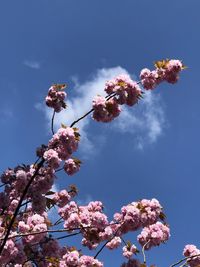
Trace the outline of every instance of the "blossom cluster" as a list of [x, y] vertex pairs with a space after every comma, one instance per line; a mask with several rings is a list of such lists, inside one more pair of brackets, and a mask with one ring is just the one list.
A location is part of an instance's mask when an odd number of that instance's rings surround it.
[[108, 94], [107, 98], [100, 96], [96, 96], [93, 101], [93, 107], [94, 111], [93, 114], [93, 118], [97, 121], [105, 122], [109, 122], [111, 121], [120, 114], [121, 110], [120, 105], [127, 104], [125, 105], [132, 106], [137, 103], [139, 98], [140, 98], [142, 93], [138, 83], [131, 80], [130, 76], [126, 74], [123, 74], [118, 76], [112, 80], [106, 82], [104, 91]]
[[195, 267], [200, 265], [200, 250], [194, 245], [186, 245], [183, 251], [183, 255], [186, 257], [188, 257], [187, 262], [187, 264], [191, 267]]
[[171, 60], [167, 60], [157, 61], [155, 64], [156, 69], [151, 71], [147, 68], [142, 69], [140, 75], [140, 82], [137, 82], [132, 80], [129, 75], [125, 74], [121, 74], [113, 79], [106, 82], [104, 91], [108, 94], [107, 97], [96, 96], [93, 101], [93, 119], [97, 121], [106, 122], [110, 122], [120, 114], [121, 110], [120, 105], [125, 105], [132, 106], [137, 103], [140, 98], [141, 98], [143, 93], [139, 85], [141, 83], [144, 89], [148, 90], [153, 89], [160, 83], [164, 81], [171, 83], [176, 83], [178, 80], [180, 71], [184, 69], [185, 67], [180, 60], [173, 59]]
[[185, 67], [180, 60], [176, 60], [172, 59], [173, 60], [167, 60], [157, 61], [155, 64], [156, 69], [151, 71], [147, 68], [142, 69], [140, 75], [141, 82], [143, 86], [146, 90], [151, 90], [155, 88], [155, 87], [163, 81], [167, 81], [168, 83], [172, 83], [172, 84], [177, 82], [179, 78], [179, 75], [180, 71], [184, 69]]
[[[107, 217], [103, 212], [103, 204], [99, 201], [90, 202], [87, 206], [78, 206], [76, 202], [72, 201], [58, 210], [59, 214], [64, 220], [64, 227], [69, 231], [79, 228], [83, 236], [82, 244], [90, 249], [94, 249], [103, 241], [108, 240], [106, 247], [112, 250], [120, 246], [121, 244], [121, 236], [131, 231], [135, 231], [141, 228], [144, 228], [142, 232], [138, 237], [139, 242], [143, 247], [144, 241], [152, 240], [149, 244], [148, 249], [152, 246], [156, 246], [165, 241], [169, 238], [169, 228], [160, 222], [157, 221], [162, 217], [162, 208], [160, 204], [156, 199], [148, 200], [145, 199], [140, 201], [132, 203], [122, 207], [121, 213], [114, 213], [114, 221], [109, 221]], [[123, 255], [129, 259], [136, 251], [136, 247], [134, 245], [130, 247], [126, 245], [123, 249]], [[149, 233], [145, 237], [144, 233]]]
[[66, 108], [66, 105], [64, 101], [67, 95], [65, 91], [64, 90], [66, 86], [65, 84], [53, 84], [49, 89], [48, 94], [46, 98], [46, 105], [49, 107], [53, 108], [55, 112], [59, 113], [62, 109]]
[[160, 222], [156, 222], [155, 224], [150, 225], [146, 227], [142, 230], [141, 234], [138, 235], [138, 241], [143, 247], [144, 245], [146, 250], [147, 250], [151, 248], [153, 246], [158, 246], [162, 243], [166, 242], [169, 239], [170, 235], [170, 230], [168, 226]]

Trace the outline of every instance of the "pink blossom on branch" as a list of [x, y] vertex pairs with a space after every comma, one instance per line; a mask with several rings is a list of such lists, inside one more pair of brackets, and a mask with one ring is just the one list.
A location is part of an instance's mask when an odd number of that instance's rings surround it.
[[200, 250], [194, 245], [186, 245], [183, 251], [183, 255], [186, 257], [190, 257], [192, 258], [188, 258], [187, 262], [190, 267], [196, 267], [200, 265]]
[[66, 85], [64, 84], [55, 84], [51, 86], [48, 92], [48, 94], [46, 98], [46, 105], [49, 107], [53, 108], [55, 112], [59, 113], [62, 109], [66, 108], [66, 105], [64, 101], [67, 95], [63, 90], [65, 89]]

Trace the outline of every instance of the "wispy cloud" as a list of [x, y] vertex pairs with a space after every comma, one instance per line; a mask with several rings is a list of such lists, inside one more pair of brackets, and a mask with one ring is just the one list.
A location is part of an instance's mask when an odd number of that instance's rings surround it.
[[5, 107], [7, 108], [1, 108], [0, 111], [0, 122], [7, 123], [11, 118], [13, 121], [14, 115], [13, 110], [11, 108]]
[[[161, 98], [158, 94], [155, 95], [150, 92], [146, 92], [143, 100], [139, 104], [132, 107], [127, 107], [123, 106], [123, 111], [112, 125], [111, 129], [113, 130], [131, 134], [134, 138], [136, 147], [142, 150], [146, 144], [154, 143], [162, 133], [165, 125], [165, 116]], [[75, 83], [75, 91], [77, 96], [71, 99], [67, 100], [67, 109], [64, 111], [56, 115], [55, 126], [58, 129], [62, 123], [69, 125], [75, 120], [87, 112], [91, 106], [93, 97], [98, 94], [104, 95], [103, 89], [107, 80], [111, 79], [117, 75], [124, 73], [128, 73], [126, 70], [119, 66], [117, 67], [98, 70], [94, 76], [89, 80], [81, 84], [78, 81], [78, 79], [74, 79]], [[94, 147], [89, 134], [88, 127], [91, 120], [90, 115], [86, 118], [79, 122], [78, 126], [80, 130], [82, 138], [82, 142], [81, 146], [83, 151], [87, 151], [87, 153], [93, 152]], [[49, 125], [50, 123], [52, 114], [52, 110], [46, 108], [45, 112]], [[105, 142], [105, 137], [99, 140], [95, 140], [95, 142]]]
[[137, 148], [143, 149], [145, 145], [155, 143], [160, 135], [162, 134], [164, 129], [166, 126], [166, 120], [164, 111], [164, 107], [162, 101], [161, 96], [157, 94], [156, 95], [150, 91], [145, 91], [144, 99], [140, 101], [140, 103], [132, 108], [123, 107], [123, 111], [120, 115], [119, 119], [114, 122], [114, 129], [121, 132], [131, 134], [134, 138], [134, 143]]
[[29, 60], [25, 60], [23, 63], [24, 65], [30, 68], [35, 69], [40, 69], [41, 65], [41, 63], [37, 61]]

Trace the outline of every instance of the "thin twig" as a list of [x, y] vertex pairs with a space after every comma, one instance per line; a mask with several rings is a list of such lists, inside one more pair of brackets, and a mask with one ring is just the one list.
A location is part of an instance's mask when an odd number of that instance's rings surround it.
[[[14, 235], [9, 236], [7, 239], [10, 239], [20, 237], [24, 237], [32, 235], [35, 235], [47, 233], [61, 233], [66, 232], [72, 230], [80, 230], [80, 228], [75, 228], [73, 229], [65, 229], [51, 230], [47, 230], [35, 232], [27, 233], [21, 233]], [[1, 238], [0, 239], [1, 240], [2, 240], [5, 238], [3, 237]]]
[[51, 123], [51, 129], [53, 136], [54, 134], [54, 123], [55, 113], [55, 109], [53, 112]]
[[125, 240], [124, 241], [123, 237], [120, 237], [122, 241], [125, 245], [126, 247], [127, 245], [127, 244]]
[[96, 254], [94, 257], [95, 260], [97, 257], [101, 252], [104, 248], [114, 237], [113, 238], [104, 243], [104, 244]]
[[93, 107], [91, 110], [86, 113], [81, 117], [73, 122], [70, 126], [71, 127], [72, 127], [81, 120], [87, 116], [94, 111]]
[[199, 257], [200, 255], [200, 254], [195, 255], [186, 257], [171, 265], [169, 266], [172, 267], [173, 267], [185, 261], [192, 259], [196, 257]]
[[[61, 223], [63, 218], [59, 218], [54, 224], [54, 226], [59, 224], [60, 223]], [[63, 221], [64, 221], [64, 220], [63, 219]]]
[[80, 232], [70, 234], [68, 235], [63, 236], [56, 238], [58, 240], [66, 238], [77, 235], [81, 233], [81, 231], [78, 231]]
[[57, 172], [61, 171], [65, 168], [62, 168], [64, 167], [60, 168], [54, 171]]
[[[24, 233], [19, 233], [15, 235], [11, 235], [7, 237], [7, 239], [11, 239], [19, 237], [25, 237], [25, 236], [41, 234], [46, 233], [58, 233], [73, 231], [78, 230], [82, 231], [81, 230], [93, 228], [93, 226], [84, 226], [79, 227], [66, 229], [48, 230], [40, 231], [36, 232]], [[116, 224], [119, 224], [117, 223], [109, 223], [111, 224], [107, 224], [105, 227]], [[1, 237], [0, 240], [4, 240], [5, 238], [6, 237]], [[109, 240], [111, 240], [115, 237], [113, 237]], [[116, 235], [117, 231], [115, 234]]]
[[111, 238], [106, 242], [104, 244], [96, 254], [94, 257], [95, 260], [97, 257], [107, 244], [115, 237], [116, 237], [117, 234], [121, 227], [123, 226], [124, 222], [123, 222], [121, 226], [117, 229]]
[[143, 259], [143, 263], [146, 264], [146, 257], [145, 252], [145, 248], [148, 244], [150, 241], [149, 239], [148, 242], [146, 242], [142, 248]]

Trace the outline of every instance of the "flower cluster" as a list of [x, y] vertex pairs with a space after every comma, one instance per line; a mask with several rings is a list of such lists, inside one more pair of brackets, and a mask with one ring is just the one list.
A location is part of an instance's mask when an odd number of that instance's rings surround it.
[[68, 175], [72, 175], [79, 171], [80, 169], [80, 167], [81, 161], [77, 159], [73, 158], [74, 159], [70, 158], [69, 159], [65, 161], [64, 165], [64, 169], [65, 171]]
[[138, 251], [135, 245], [127, 244], [127, 245], [123, 247], [123, 256], [129, 259], [131, 258], [133, 254], [137, 253]]
[[136, 202], [132, 202], [132, 203], [122, 207], [121, 209], [121, 213], [115, 213], [114, 216], [114, 220], [120, 223], [124, 222], [120, 228], [120, 232], [125, 233], [137, 230], [142, 227], [153, 224], [154, 223], [161, 218], [162, 212], [162, 207], [158, 201], [158, 200], [154, 199], [150, 200], [143, 199], [143, 200]]
[[130, 76], [126, 74], [123, 74], [118, 76], [112, 80], [106, 82], [105, 86], [105, 90], [109, 95], [111, 94], [115, 94], [117, 98], [117, 101], [120, 105], [125, 104], [132, 106], [136, 103], [138, 102], [139, 97], [141, 97], [141, 90], [137, 82], [133, 81], [130, 77]]
[[69, 203], [73, 195], [70, 193], [69, 193], [64, 189], [64, 190], [59, 191], [61, 192], [55, 192], [55, 194], [54, 194], [52, 199], [53, 199], [56, 204], [60, 207], [64, 207], [65, 205]]
[[98, 96], [94, 98], [93, 103], [93, 119], [97, 121], [106, 122], [110, 122], [120, 114], [121, 110], [119, 105], [125, 104], [129, 106], [134, 106], [142, 96], [142, 91], [138, 84], [141, 83], [145, 90], [153, 89], [160, 83], [163, 81], [166, 81], [170, 83], [176, 83], [178, 80], [180, 71], [184, 69], [185, 67], [180, 60], [171, 59], [173, 60], [167, 60], [157, 61], [155, 64], [156, 69], [151, 71], [147, 68], [142, 69], [140, 75], [140, 82], [136, 82], [131, 79], [129, 75], [125, 74], [121, 74], [113, 79], [106, 82], [104, 91], [108, 94], [107, 97]]
[[101, 96], [96, 96], [93, 101], [93, 107], [94, 111], [93, 114], [93, 118], [97, 121], [105, 122], [109, 122], [111, 121], [119, 115], [121, 111], [120, 105], [126, 104], [127, 105], [132, 106], [138, 102], [138, 100], [141, 96], [141, 90], [137, 82], [132, 81], [129, 75], [125, 74], [124, 75], [120, 75], [118, 76], [114, 79], [106, 82], [105, 86], [105, 90], [108, 94], [110, 96], [106, 98]]
[[186, 245], [183, 251], [183, 255], [186, 257], [192, 257], [187, 259], [187, 262], [190, 267], [195, 267], [200, 265], [200, 250], [194, 245]]
[[100, 96], [96, 96], [93, 101], [93, 110], [94, 108], [93, 117], [96, 121], [106, 122], [110, 122], [111, 121], [120, 114], [121, 110], [117, 101], [115, 97], [106, 101], [106, 99], [104, 97]]
[[[28, 217], [26, 223], [23, 219], [23, 221], [19, 221], [18, 227], [20, 232], [23, 233], [28, 233], [33, 232], [31, 233], [38, 232], [43, 232], [47, 230], [47, 225], [45, 222], [45, 217], [38, 214], [34, 214], [34, 215]], [[39, 242], [43, 239], [46, 234], [47, 233], [39, 233], [41, 234], [29, 235], [22, 238], [22, 239], [24, 243], [35, 244], [33, 243]]]
[[81, 256], [79, 252], [76, 250], [72, 250], [71, 252], [69, 251], [65, 254], [63, 256], [59, 266], [62, 267], [98, 267], [103, 267], [103, 264], [99, 261], [90, 256], [83, 255]]
[[[80, 229], [83, 236], [82, 244], [90, 249], [94, 249], [103, 241], [107, 240], [106, 247], [110, 249], [115, 249], [121, 245], [121, 236], [131, 231], [135, 231], [142, 227], [143, 229], [140, 240], [141, 245], [144, 238], [144, 233], [148, 232], [148, 235], [157, 235], [157, 239], [153, 240], [151, 244], [149, 244], [149, 248], [154, 245], [159, 245], [158, 238], [163, 243], [167, 238], [167, 228], [169, 232], [169, 228], [158, 221], [162, 216], [162, 208], [159, 202], [155, 199], [150, 200], [145, 199], [135, 202], [121, 208], [121, 213], [114, 213], [114, 221], [109, 222], [107, 216], [103, 212], [103, 205], [100, 201], [91, 202], [86, 206], [78, 206], [76, 202], [72, 201], [59, 209], [59, 214], [64, 220], [64, 227], [69, 231], [73, 231], [77, 229]], [[137, 250], [134, 245], [130, 246], [126, 245], [123, 249], [123, 255], [129, 259]], [[160, 235], [162, 230], [162, 236]]]
[[46, 105], [49, 107], [53, 108], [55, 112], [59, 112], [64, 108], [66, 108], [66, 105], [64, 101], [66, 96], [67, 95], [65, 91], [62, 91], [65, 89], [66, 85], [64, 84], [53, 84], [49, 89], [48, 94], [46, 98]]
[[176, 60], [172, 59], [174, 60], [167, 60], [157, 61], [155, 64], [156, 69], [152, 71], [147, 68], [142, 69], [140, 76], [141, 82], [144, 88], [148, 90], [151, 89], [151, 90], [155, 88], [160, 82], [165, 81], [169, 82], [170, 83], [176, 83], [178, 80], [180, 71], [184, 69], [185, 67], [180, 60]]
[[141, 233], [141, 234], [138, 235], [138, 242], [142, 245], [140, 246], [145, 246], [146, 251], [147, 250], [151, 248], [153, 246], [158, 246], [162, 243], [168, 240], [170, 236], [170, 231], [168, 226], [160, 222], [156, 222], [155, 224], [150, 225], [146, 227], [145, 226]]
[[[1, 266], [10, 266], [12, 265], [6, 265], [9, 264], [11, 261], [13, 265], [11, 266], [19, 267], [23, 267], [22, 266], [21, 264], [24, 263], [26, 261], [26, 257], [25, 253], [23, 249], [23, 246], [19, 243], [17, 243], [10, 239], [6, 243], [3, 251], [0, 257], [0, 262]], [[22, 263], [20, 264], [19, 264], [17, 263]]]
[[63, 127], [59, 129], [56, 134], [54, 134], [48, 145], [48, 149], [52, 149], [57, 152], [57, 157], [58, 155], [59, 159], [64, 160], [68, 159], [72, 154], [72, 153], [76, 151], [78, 147], [79, 137], [80, 136], [76, 128], [64, 127]]

